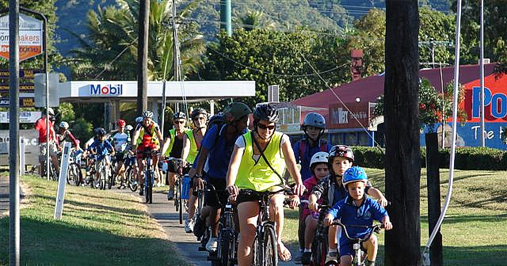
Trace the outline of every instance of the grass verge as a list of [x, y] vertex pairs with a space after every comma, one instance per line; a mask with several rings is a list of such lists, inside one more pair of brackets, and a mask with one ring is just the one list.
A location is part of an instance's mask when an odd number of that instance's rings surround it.
[[[507, 245], [505, 240], [507, 238], [507, 190], [505, 183], [506, 171], [488, 171], [456, 170], [454, 175], [453, 192], [450, 205], [442, 225], [441, 231], [443, 240], [444, 265], [505, 265], [507, 260]], [[421, 170], [421, 201], [420, 205], [421, 221], [421, 246], [425, 245], [429, 237], [427, 217], [427, 210], [428, 206], [426, 184], [426, 169]], [[284, 238], [294, 250], [298, 248], [297, 233], [298, 223], [296, 211], [286, 210], [286, 215], [284, 233]], [[366, 169], [369, 178], [374, 186], [384, 191], [384, 169]], [[448, 169], [440, 169], [441, 195], [442, 208], [443, 207], [448, 188], [448, 181], [449, 173]], [[384, 232], [379, 235], [380, 243], [379, 254], [376, 265], [384, 265]]]
[[[162, 228], [148, 216], [145, 206], [134, 197], [129, 195], [80, 187], [67, 186], [62, 220], [53, 220], [57, 185], [56, 182], [49, 182], [36, 176], [22, 176], [22, 182], [31, 189], [27, 196], [27, 205], [21, 211], [21, 264], [26, 265], [175, 265], [188, 265], [175, 251], [172, 244], [168, 241]], [[0, 220], [0, 264], [8, 264], [9, 230], [9, 217], [5, 217]]]

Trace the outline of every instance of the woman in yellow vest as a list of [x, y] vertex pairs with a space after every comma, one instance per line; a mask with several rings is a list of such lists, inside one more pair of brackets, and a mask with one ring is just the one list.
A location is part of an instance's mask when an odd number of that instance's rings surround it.
[[[165, 157], [182, 158], [183, 142], [184, 137], [187, 130], [185, 126], [187, 121], [187, 117], [185, 113], [181, 112], [176, 112], [173, 116], [173, 122], [174, 128], [170, 130], [168, 135], [165, 141], [162, 149], [162, 153]], [[178, 170], [173, 163], [169, 163], [168, 168], [168, 179], [170, 188], [168, 192], [168, 200], [172, 200], [174, 196], [174, 189], [175, 181]]]
[[[195, 129], [186, 131], [183, 141], [182, 159], [186, 162], [192, 165], [193, 164], [201, 146], [201, 143], [206, 132], [207, 123], [208, 119], [208, 115], [206, 111], [202, 108], [195, 108], [190, 115]], [[194, 195], [194, 188], [191, 188], [190, 192], [189, 203], [189, 214], [185, 223], [185, 231], [190, 234], [193, 230], [195, 223], [194, 214], [197, 207], [197, 195]], [[190, 171], [195, 171], [195, 169], [191, 169]]]
[[[252, 261], [252, 246], [254, 241], [259, 210], [259, 194], [254, 192], [275, 191], [285, 184], [282, 175], [286, 166], [295, 183], [294, 191], [299, 197], [304, 193], [304, 186], [300, 174], [296, 166], [295, 158], [288, 135], [275, 131], [278, 118], [278, 112], [274, 106], [267, 104], [261, 104], [254, 110], [254, 130], [243, 135], [237, 139], [230, 163], [227, 175], [227, 189], [231, 196], [236, 198], [241, 236], [239, 241], [238, 252], [238, 266], [251, 265]], [[281, 241], [284, 217], [283, 205], [284, 197], [283, 192], [272, 196], [270, 200], [270, 218], [274, 220], [276, 225], [277, 244], [279, 257], [283, 262], [291, 259], [290, 252]]]

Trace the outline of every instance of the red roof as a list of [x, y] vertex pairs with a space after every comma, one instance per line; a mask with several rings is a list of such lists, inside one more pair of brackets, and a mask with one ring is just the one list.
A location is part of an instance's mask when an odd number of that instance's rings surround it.
[[[335, 88], [326, 90], [322, 92], [316, 93], [293, 101], [293, 104], [309, 107], [313, 107], [328, 108], [330, 104], [338, 103], [340, 102], [333, 93], [334, 91], [344, 103], [354, 102], [358, 96], [362, 101], [376, 102], [378, 96], [384, 94], [384, 75], [378, 75], [361, 79]], [[460, 67], [459, 80], [461, 84], [465, 84], [480, 78], [479, 65], [464, 65]], [[429, 79], [431, 83], [437, 91], [441, 91], [441, 80], [440, 69], [425, 69], [419, 71], [419, 77]], [[443, 83], [445, 85], [454, 79], [454, 67], [441, 68]], [[492, 75], [495, 63], [490, 64], [485, 64], [484, 71], [486, 76]]]

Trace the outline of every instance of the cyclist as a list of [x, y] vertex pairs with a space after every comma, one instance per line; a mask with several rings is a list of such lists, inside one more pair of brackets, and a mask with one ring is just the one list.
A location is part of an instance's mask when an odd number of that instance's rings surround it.
[[59, 166], [57, 157], [58, 145], [56, 141], [54, 128], [54, 124], [55, 114], [52, 108], [47, 109], [49, 116], [49, 139], [47, 136], [46, 118], [45, 111], [42, 116], [35, 122], [34, 127], [39, 133], [39, 139], [38, 137], [39, 142], [40, 152], [39, 161], [40, 165], [39, 169], [39, 173], [42, 177], [43, 171], [43, 164], [46, 160], [48, 138], [49, 140], [49, 154], [56, 171], [59, 172]]
[[233, 102], [226, 107], [224, 111], [224, 115], [226, 122], [221, 126], [217, 125], [213, 125], [206, 134], [203, 139], [200, 152], [198, 157], [194, 180], [195, 186], [199, 189], [204, 189], [203, 177], [202, 174], [205, 173], [204, 179], [206, 179], [208, 185], [213, 186], [216, 191], [207, 191], [205, 196], [206, 200], [206, 205], [212, 207], [212, 210], [209, 217], [212, 230], [212, 234], [205, 248], [211, 252], [215, 252], [218, 245], [217, 239], [219, 227], [220, 208], [226, 204], [228, 196], [226, 190], [226, 179], [227, 171], [234, 147], [234, 143], [238, 137], [247, 132], [248, 119], [248, 115], [252, 113], [251, 109], [245, 104], [240, 102]]
[[[315, 112], [310, 112], [305, 117], [301, 126], [301, 129], [304, 133], [304, 137], [293, 146], [296, 162], [301, 165], [301, 171], [300, 171], [303, 181], [306, 180], [312, 176], [312, 172], [310, 168], [310, 162], [313, 155], [320, 151], [328, 153], [332, 146], [328, 141], [322, 138], [326, 125], [325, 117]], [[303, 254], [304, 244], [305, 242], [304, 237], [305, 231], [303, 215], [304, 210], [302, 205], [299, 211], [299, 220], [298, 235], [300, 248], [300, 252], [296, 257], [296, 261], [300, 261]]]
[[[318, 199], [323, 198], [323, 204], [329, 205], [333, 205], [347, 196], [347, 192], [342, 184], [342, 177], [345, 171], [351, 167], [354, 161], [354, 155], [352, 149], [345, 145], [337, 145], [332, 147], [328, 158], [329, 176], [321, 180], [318, 184], [314, 186], [310, 195], [308, 207], [312, 210], [316, 212], [318, 211]], [[330, 226], [328, 233], [328, 253], [326, 256], [326, 264], [331, 263], [337, 263], [338, 247], [337, 248], [336, 236], [339, 232], [337, 226]], [[374, 188], [368, 181], [365, 192], [379, 200], [382, 206], [387, 206], [387, 201], [380, 190]]]
[[[139, 195], [143, 196], [144, 182], [143, 178], [144, 170], [144, 161], [145, 157], [144, 150], [152, 150], [152, 155], [153, 165], [157, 167], [158, 161], [158, 157], [155, 152], [159, 150], [160, 146], [159, 144], [163, 137], [158, 124], [153, 121], [153, 113], [150, 111], [143, 111], [142, 116], [143, 118], [142, 123], [139, 123], [136, 128], [132, 138], [132, 146], [133, 148], [137, 147], [136, 151], [137, 153], [137, 157], [139, 170], [138, 173], [140, 186], [140, 190]], [[138, 143], [138, 139], [141, 139], [140, 143]]]
[[[336, 203], [326, 216], [324, 223], [329, 226], [335, 219], [340, 218], [344, 225], [371, 226], [374, 220], [381, 222], [386, 230], [392, 230], [392, 225], [386, 210], [376, 201], [370, 198], [365, 195], [365, 190], [368, 180], [365, 171], [359, 167], [351, 167], [343, 174], [343, 185], [348, 192], [346, 198]], [[340, 266], [351, 266], [354, 254], [353, 246], [354, 242], [350, 240], [343, 233], [340, 238]], [[367, 240], [361, 243], [361, 249], [368, 251], [366, 266], [374, 266], [378, 247], [376, 235], [372, 234]], [[350, 227], [346, 229], [351, 238], [363, 238], [372, 231], [366, 228], [354, 227]]]
[[[313, 188], [318, 182], [324, 178], [329, 174], [328, 167], [328, 158], [329, 154], [326, 152], [316, 152], [312, 157], [310, 163], [310, 168], [313, 173], [312, 177], [304, 181], [304, 183], [306, 190], [304, 197], [307, 201], [310, 194]], [[303, 265], [307, 265], [311, 263], [311, 246], [314, 239], [318, 224], [319, 212], [314, 212], [305, 207], [303, 215], [303, 221], [305, 229], [305, 233], [304, 237], [305, 241], [304, 252], [301, 261]], [[322, 204], [322, 198], [317, 202]]]
[[59, 123], [59, 134], [57, 134], [57, 139], [59, 144], [61, 144], [68, 139], [70, 139], [76, 150], [80, 150], [79, 144], [80, 144], [79, 140], [76, 139], [73, 135], [69, 129], [69, 125], [67, 122], [63, 121]]
[[[202, 108], [197, 108], [192, 111], [191, 115], [191, 119], [195, 129], [186, 131], [184, 136], [183, 143], [182, 158], [184, 162], [188, 162], [189, 164], [193, 164], [200, 148], [203, 139], [206, 132], [206, 128], [208, 117], [207, 112]], [[197, 203], [197, 192], [195, 195], [192, 187], [189, 196], [189, 214], [185, 222], [185, 231], [188, 233], [192, 233], [195, 223], [194, 215]], [[193, 167], [190, 171], [196, 171]]]
[[[246, 133], [236, 141], [227, 176], [227, 190], [233, 198], [237, 196], [236, 200], [238, 213], [239, 225], [241, 234], [238, 247], [238, 265], [242, 266], [251, 265], [252, 261], [252, 246], [255, 240], [257, 221], [260, 207], [258, 201], [262, 198], [259, 192], [270, 191], [275, 191], [285, 184], [282, 174], [286, 166], [295, 183], [294, 191], [297, 196], [302, 196], [304, 189], [300, 174], [297, 169], [290, 141], [288, 136], [275, 130], [279, 117], [276, 108], [268, 104], [261, 104], [256, 107], [254, 113], [254, 131]], [[278, 251], [280, 260], [285, 261], [291, 260], [291, 253], [282, 242], [282, 232], [284, 221], [284, 214], [283, 205], [284, 197], [283, 193], [273, 194], [270, 200], [270, 218], [275, 221]]]
[[126, 121], [122, 119], [118, 119], [117, 123], [118, 129], [114, 136], [112, 137], [114, 146], [116, 153], [116, 158], [115, 158], [117, 165], [116, 172], [120, 179], [120, 185], [117, 187], [120, 189], [126, 187], [125, 184], [124, 161], [126, 157], [128, 150], [127, 146], [131, 140], [129, 135], [126, 131]]
[[[97, 128], [95, 131], [97, 137], [92, 144], [88, 147], [88, 151], [93, 154], [97, 156], [96, 165], [96, 170], [100, 161], [105, 159], [108, 165], [110, 162], [110, 157], [107, 155], [113, 156], [115, 155], [115, 151], [112, 145], [107, 139], [107, 134], [104, 128]], [[97, 170], [95, 173], [95, 180], [98, 180], [99, 176], [99, 172]]]
[[[162, 154], [167, 157], [182, 158], [182, 153], [184, 137], [187, 130], [185, 126], [187, 117], [185, 113], [181, 112], [176, 112], [173, 116], [173, 121], [174, 129], [169, 130], [169, 134], [166, 139], [163, 146], [162, 150]], [[174, 196], [174, 187], [176, 179], [178, 172], [177, 166], [173, 163], [168, 163], [169, 183], [169, 190], [167, 196], [168, 200], [172, 200]]]

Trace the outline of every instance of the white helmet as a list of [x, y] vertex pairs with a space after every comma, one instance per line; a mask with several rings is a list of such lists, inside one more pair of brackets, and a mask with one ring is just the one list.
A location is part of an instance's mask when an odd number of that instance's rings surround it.
[[69, 124], [67, 122], [63, 121], [59, 124], [60, 129], [61, 128], [68, 129], [69, 128]]
[[124, 128], [128, 131], [131, 131], [133, 128], [133, 126], [129, 125], [128, 125]]
[[310, 161], [310, 167], [311, 169], [314, 164], [323, 163], [328, 163], [328, 158], [329, 154], [326, 152], [321, 152], [323, 151], [319, 152], [318, 152], [313, 155]]

